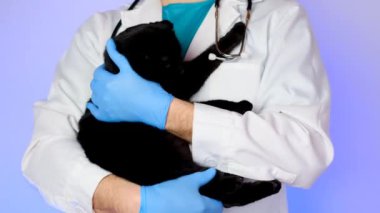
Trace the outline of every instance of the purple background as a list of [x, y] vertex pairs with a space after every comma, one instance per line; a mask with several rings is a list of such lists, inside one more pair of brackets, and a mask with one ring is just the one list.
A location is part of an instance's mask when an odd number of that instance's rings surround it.
[[[310, 1], [302, 0], [301, 2], [307, 10], [314, 29], [329, 76], [332, 92], [331, 136], [335, 147], [335, 159], [332, 165], [310, 190], [289, 188], [290, 213], [329, 213], [378, 212], [380, 185], [380, 134], [380, 61], [379, 57], [380, 49], [380, 23], [380, 1], [376, 0], [349, 1], [343, 0], [328, 0]], [[41, 1], [0, 0], [0, 48], [1, 71], [0, 94], [1, 99], [0, 110], [1, 115], [0, 128], [0, 212], [57, 212], [44, 202], [36, 189], [27, 183], [20, 171], [21, 158], [30, 140], [33, 123], [32, 103], [47, 96], [57, 62], [67, 48], [74, 33], [83, 21], [95, 12], [118, 7], [127, 1], [120, 0], [109, 1], [91, 0]]]

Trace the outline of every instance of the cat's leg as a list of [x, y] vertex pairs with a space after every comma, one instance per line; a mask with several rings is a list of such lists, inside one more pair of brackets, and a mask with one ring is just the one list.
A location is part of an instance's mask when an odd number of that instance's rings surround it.
[[[190, 61], [184, 62], [183, 67], [184, 71], [181, 77], [178, 81], [174, 82], [173, 88], [175, 88], [176, 92], [174, 96], [182, 99], [187, 100], [201, 88], [204, 83], [211, 74], [223, 61], [217, 60], [209, 60], [209, 54], [212, 53], [219, 56], [221, 55], [217, 52], [215, 44], [208, 48], [198, 56], [194, 59]], [[245, 25], [241, 22], [235, 24], [231, 30], [224, 36], [219, 40], [218, 45], [223, 52], [229, 53], [241, 43], [244, 37]]]
[[208, 183], [200, 188], [200, 193], [204, 195], [221, 201], [226, 208], [236, 206], [242, 206], [259, 200], [274, 194], [278, 193], [281, 188], [281, 184], [278, 180], [268, 181], [262, 181], [250, 182], [243, 178], [238, 176], [218, 171], [215, 177]]
[[212, 101], [208, 101], [200, 102], [200, 103], [209, 105], [224, 109], [231, 111], [237, 112], [238, 113], [243, 114], [247, 111], [248, 111], [252, 110], [253, 106], [252, 105], [249, 101], [245, 100], [239, 102], [235, 102], [223, 100], [210, 100]]
[[[218, 42], [218, 46], [221, 51], [225, 53], [231, 53], [231, 51], [238, 47], [244, 39], [244, 35], [246, 28], [245, 24], [242, 22], [237, 22], [225, 36], [221, 37], [219, 41]], [[211, 68], [212, 71], [216, 69], [223, 61], [219, 60], [209, 60], [209, 54], [212, 53], [218, 56], [221, 56], [217, 50], [216, 44], [213, 44], [199, 55], [191, 61], [187, 62], [189, 67], [195, 67], [200, 63], [204, 65], [206, 64], [207, 67]], [[188, 70], [191, 71], [193, 70]], [[187, 73], [190, 74], [192, 73]]]

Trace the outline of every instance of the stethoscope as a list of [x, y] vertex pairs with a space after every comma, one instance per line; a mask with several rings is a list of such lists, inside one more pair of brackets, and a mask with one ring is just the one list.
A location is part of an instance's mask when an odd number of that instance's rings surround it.
[[[242, 56], [241, 55], [245, 46], [246, 32], [247, 30], [244, 31], [244, 35], [240, 49], [238, 53], [236, 54], [228, 54], [221, 51], [219, 45], [218, 46], [219, 36], [219, 8], [220, 0], [215, 0], [215, 20], [216, 18], [215, 25], [215, 43], [216, 49], [220, 56], [219, 57], [214, 54], [213, 53], [209, 54], [209, 60], [215, 60], [230, 61], [238, 58]], [[252, 4], [252, 0], [247, 0], [248, 4], [247, 7], [246, 12], [245, 26], [248, 26], [249, 21], [251, 16]]]
[[[244, 35], [240, 49], [238, 53], [236, 54], [228, 54], [222, 51], [219, 46], [218, 44], [219, 38], [219, 10], [220, 0], [215, 0], [215, 20], [216, 18], [215, 25], [215, 43], [216, 49], [219, 55], [213, 54], [214, 53], [209, 54], [209, 60], [214, 60], [229, 61], [234, 60], [240, 57], [242, 53], [245, 46], [246, 33], [245, 29]], [[245, 26], [248, 26], [249, 21], [251, 16], [252, 4], [252, 0], [247, 0], [248, 3], [246, 11]], [[116, 26], [113, 32], [111, 37], [114, 38], [116, 35], [122, 24], [121, 19]], [[127, 9], [130, 10], [134, 9], [137, 4], [138, 4], [140, 0], [136, 0], [130, 5], [131, 6]]]

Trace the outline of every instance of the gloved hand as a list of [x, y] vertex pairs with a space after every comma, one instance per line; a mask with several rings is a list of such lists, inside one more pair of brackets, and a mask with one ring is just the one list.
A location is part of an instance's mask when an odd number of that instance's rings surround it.
[[107, 50], [110, 57], [119, 68], [120, 72], [117, 74], [113, 74], [105, 70], [103, 65], [97, 68], [94, 73], [94, 77], [91, 83], [92, 95], [91, 99], [93, 103], [88, 103], [87, 107], [97, 119], [106, 122], [141, 122], [164, 130], [169, 106], [173, 99], [172, 95], [168, 93], [157, 83], [150, 81], [144, 79], [135, 72], [131, 67], [128, 61], [124, 56], [117, 52], [115, 42], [111, 38], [107, 43]]
[[140, 213], [191, 213], [221, 213], [223, 210], [223, 206], [221, 202], [204, 196], [199, 193], [199, 188], [210, 181], [216, 174], [216, 169], [209, 169], [205, 171], [195, 173], [172, 180], [151, 186], [141, 186], [141, 202]]

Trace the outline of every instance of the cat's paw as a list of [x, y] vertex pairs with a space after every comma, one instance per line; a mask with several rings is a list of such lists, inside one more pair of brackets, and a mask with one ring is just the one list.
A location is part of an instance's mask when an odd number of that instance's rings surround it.
[[236, 109], [240, 114], [244, 114], [245, 112], [250, 111], [253, 109], [253, 105], [248, 101], [246, 100], [244, 100], [239, 102], [238, 101]]
[[227, 208], [235, 206], [241, 206], [249, 204], [257, 201], [277, 193], [280, 191], [281, 187], [281, 183], [276, 180], [272, 180], [274, 181], [265, 181], [247, 182], [243, 183], [233, 194], [233, 196], [226, 197], [226, 198], [223, 203], [224, 207]]

